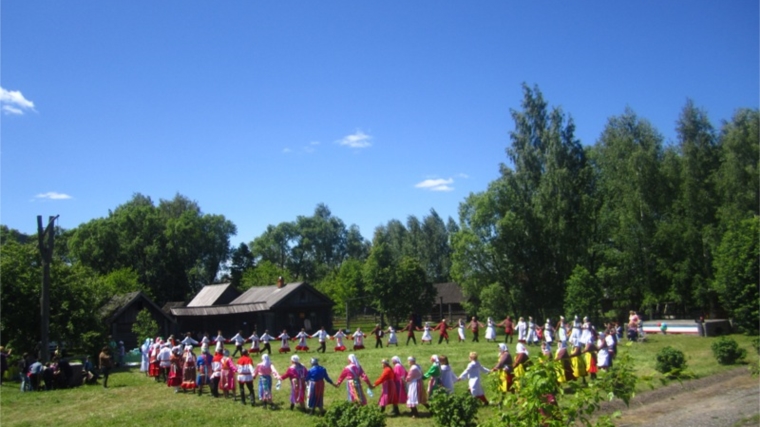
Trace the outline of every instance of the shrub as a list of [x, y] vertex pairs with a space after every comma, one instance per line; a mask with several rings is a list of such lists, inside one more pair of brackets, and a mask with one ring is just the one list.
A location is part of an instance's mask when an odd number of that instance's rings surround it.
[[317, 423], [317, 427], [383, 427], [387, 424], [385, 417], [376, 405], [361, 406], [347, 401], [343, 401], [330, 407], [326, 412], [323, 418]]
[[435, 421], [435, 426], [446, 427], [474, 427], [478, 425], [477, 416], [479, 401], [468, 393], [464, 394], [460, 394], [448, 393], [444, 388], [439, 388], [433, 392], [429, 401], [430, 409], [432, 415]]
[[681, 350], [676, 349], [670, 346], [668, 346], [661, 349], [656, 356], [656, 370], [661, 373], [669, 377], [678, 377], [687, 365], [684, 354]]
[[746, 351], [744, 348], [740, 348], [737, 342], [733, 338], [727, 337], [722, 337], [712, 343], [711, 349], [719, 364], [724, 365], [730, 365], [742, 360], [746, 357]]

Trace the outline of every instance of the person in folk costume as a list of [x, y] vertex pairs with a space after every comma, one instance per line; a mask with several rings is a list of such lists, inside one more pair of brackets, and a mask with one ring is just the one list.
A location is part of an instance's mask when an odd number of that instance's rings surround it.
[[498, 344], [499, 354], [497, 364], [492, 368], [492, 372], [498, 373], [499, 377], [499, 382], [498, 389], [503, 395], [512, 390], [512, 386], [514, 381], [513, 360], [506, 344], [502, 343]]
[[581, 330], [581, 323], [576, 314], [572, 323], [571, 328], [571, 332], [569, 338], [568, 337], [569, 342], [568, 347], [572, 348], [577, 346], [580, 344]]
[[415, 334], [414, 332], [416, 329], [415, 325], [413, 320], [410, 320], [406, 326], [402, 329], [401, 328], [400, 332], [407, 331], [407, 338], [406, 345], [408, 346], [410, 340], [412, 340], [416, 346], [417, 344]]
[[244, 405], [246, 404], [245, 388], [247, 388], [251, 397], [251, 405], [255, 407], [255, 395], [253, 389], [253, 380], [254, 368], [252, 359], [251, 359], [247, 350], [243, 349], [236, 363], [237, 376], [237, 380], [240, 390], [241, 403]]
[[605, 338], [604, 339], [606, 343], [607, 351], [609, 354], [609, 367], [611, 367], [617, 353], [617, 345], [618, 343], [617, 332], [614, 325], [607, 331]]
[[235, 374], [237, 369], [230, 355], [229, 350], [225, 349], [221, 361], [221, 372], [220, 383], [221, 389], [225, 398], [229, 397], [230, 390], [234, 399], [236, 397], [235, 388]]
[[471, 331], [473, 335], [472, 343], [473, 342], [479, 342], [479, 332], [480, 328], [484, 327], [484, 324], [478, 321], [477, 320], [475, 316], [474, 315], [471, 319], [470, 324], [469, 322], [468, 327]]
[[205, 344], [207, 346], [211, 344], [212, 342], [209, 337], [207, 331], [203, 336], [200, 342], [201, 346], [202, 346]]
[[517, 333], [518, 343], [521, 341], [525, 342], [527, 341], [528, 333], [528, 326], [524, 319], [525, 318], [521, 316], [518, 320], [516, 327]]
[[306, 352], [310, 351], [306, 341], [310, 336], [306, 333], [305, 328], [302, 328], [300, 332], [293, 338], [298, 339], [298, 343], [295, 350], [296, 352], [301, 351]]
[[196, 387], [196, 378], [197, 366], [196, 357], [193, 351], [193, 345], [186, 345], [184, 351], [182, 363], [182, 379], [181, 388], [185, 391], [189, 390], [194, 391]]
[[343, 332], [344, 331], [339, 329], [330, 339], [334, 339], [336, 342], [334, 349], [334, 351], [338, 352], [338, 351], [342, 352], [346, 350], [346, 348], [343, 340], [346, 336], [347, 335]]
[[171, 364], [172, 351], [168, 343], [163, 343], [157, 357], [159, 361], [160, 372], [160, 376], [163, 382], [168, 382], [169, 371], [171, 367], [172, 363]]
[[344, 380], [348, 380], [346, 383], [348, 398], [348, 402], [355, 402], [361, 405], [366, 405], [367, 403], [366, 397], [362, 389], [361, 381], [364, 380], [369, 387], [373, 387], [369, 379], [363, 370], [358, 360], [354, 354], [349, 354], [348, 359], [349, 363], [342, 371], [336, 383], [338, 386], [342, 384]]
[[504, 326], [505, 336], [504, 343], [511, 343], [513, 338], [514, 329], [514, 325], [512, 319], [508, 314], [504, 320], [495, 326]]
[[158, 383], [161, 371], [160, 366], [160, 362], [158, 356], [161, 350], [161, 337], [157, 337], [155, 341], [151, 344], [149, 355], [149, 366], [148, 375], [156, 379], [154, 380]]
[[375, 342], [376, 340], [375, 348], [383, 348], [382, 337], [383, 339], [384, 330], [382, 329], [380, 324], [376, 324], [376, 325], [373, 329], [370, 334], [375, 336]]
[[263, 348], [261, 350], [262, 355], [265, 351], [268, 352], [271, 356], [271, 346], [270, 341], [274, 340], [275, 338], [267, 332], [269, 331], [267, 330], [266, 329], [260, 338], [261, 343], [263, 344]]
[[146, 339], [140, 348], [141, 354], [141, 362], [140, 371], [145, 373], [147, 377], [150, 366], [150, 354], [151, 346], [152, 342], [150, 338], [146, 338]]
[[543, 338], [543, 342], [547, 344], [549, 353], [551, 351], [551, 346], [555, 339], [555, 332], [554, 327], [551, 322], [550, 318], [547, 318], [544, 327]]
[[597, 352], [596, 357], [596, 362], [598, 369], [607, 370], [609, 369], [611, 360], [609, 349], [605, 336], [600, 335], [596, 341]]
[[270, 404], [274, 410], [272, 392], [272, 383], [273, 379], [279, 379], [279, 375], [274, 365], [271, 363], [269, 354], [262, 354], [262, 362], [256, 365], [254, 372], [254, 378], [258, 377], [259, 379], [258, 391], [259, 395], [259, 399], [263, 404], [265, 410], [268, 404]]
[[178, 345], [172, 333], [167, 339], [167, 343], [169, 344], [170, 348], [173, 348], [177, 346]]
[[378, 403], [381, 409], [381, 413], [385, 411], [386, 406], [391, 405], [393, 406], [392, 415], [400, 415], [398, 406], [399, 402], [396, 384], [396, 376], [390, 362], [386, 359], [382, 359], [382, 373], [374, 383], [374, 387], [382, 386], [382, 391]]
[[440, 382], [441, 386], [449, 393], [454, 393], [454, 386], [457, 379], [456, 375], [453, 371], [449, 363], [448, 357], [444, 355], [440, 355], [439, 358], [441, 371]]
[[365, 348], [363, 342], [365, 336], [366, 336], [361, 330], [361, 328], [357, 328], [357, 329], [351, 336], [353, 340], [353, 349], [354, 351], [363, 349]]
[[407, 387], [406, 383], [407, 371], [403, 364], [398, 356], [393, 356], [391, 360], [396, 380], [396, 390], [399, 402], [400, 403], [406, 403], [407, 397]]
[[320, 329], [310, 336], [312, 338], [318, 338], [320, 347], [315, 351], [325, 353], [326, 349], [326, 340], [331, 338], [325, 330], [323, 325]]
[[191, 332], [187, 332], [185, 338], [179, 343], [184, 347], [190, 345], [194, 346], [198, 346], [199, 342], [193, 338]]
[[580, 344], [584, 346], [591, 342], [593, 342], [594, 338], [593, 326], [589, 320], [588, 317], [584, 317], [581, 326], [581, 335], [579, 340]]
[[567, 344], [568, 339], [567, 326], [564, 316], [560, 316], [560, 319], [556, 327], [556, 338], [559, 343], [563, 343]]
[[260, 348], [260, 337], [259, 337], [254, 329], [252, 335], [248, 337], [248, 341], [250, 341], [251, 345], [248, 351], [249, 352], [249, 356], [252, 354], [256, 354], [260, 353], [261, 349]]
[[292, 411], [297, 403], [301, 409], [305, 409], [305, 404], [306, 382], [308, 372], [305, 366], [300, 363], [300, 359], [296, 354], [291, 357], [291, 364], [283, 375], [280, 376], [281, 379], [290, 379], [291, 388], [290, 403], [290, 408]]
[[198, 395], [201, 395], [204, 385], [209, 384], [212, 370], [212, 362], [213, 358], [208, 349], [208, 344], [201, 344], [201, 353], [196, 360], [196, 384], [198, 391]]
[[596, 334], [592, 325], [589, 325], [589, 334], [590, 336], [585, 344], [582, 344], [583, 348], [582, 352], [584, 356], [584, 361], [586, 368], [587, 372], [590, 376], [592, 380], [596, 379], [598, 370], [597, 362]]
[[573, 368], [567, 348], [567, 342], [560, 342], [558, 345], [558, 349], [554, 357], [555, 360], [559, 362], [559, 366], [557, 370], [557, 374], [558, 382], [562, 383], [574, 380], [576, 378], [573, 372]]
[[428, 378], [427, 392], [428, 396], [432, 396], [433, 391], [440, 386], [440, 378], [441, 374], [440, 361], [439, 357], [436, 355], [432, 355], [431, 358], [432, 365], [430, 367], [423, 375], [423, 380]]
[[463, 319], [459, 318], [457, 326], [458, 342], [464, 342], [466, 339], [465, 331], [466, 329], [466, 325]]
[[429, 322], [425, 322], [425, 325], [421, 328], [417, 328], [418, 331], [423, 331], [423, 333], [421, 339], [421, 343], [423, 344], [427, 343], [431, 345], [432, 345], [432, 341], [431, 328]]
[[496, 325], [493, 320], [492, 317], [488, 317], [487, 320], [486, 327], [485, 338], [487, 342], [491, 342], [496, 340]]
[[524, 341], [518, 341], [516, 348], [516, 355], [514, 359], [513, 365], [513, 369], [514, 377], [515, 381], [513, 383], [515, 388], [519, 389], [520, 384], [519, 379], [525, 376], [526, 370], [526, 366], [529, 360], [529, 353], [526, 346]]
[[410, 356], [408, 359], [409, 369], [406, 376], [407, 390], [407, 396], [406, 403], [408, 408], [409, 406], [413, 418], [415, 418], [419, 415], [417, 407], [419, 405], [427, 405], [427, 395], [424, 388], [421, 368], [417, 365], [415, 357]]
[[219, 387], [221, 379], [223, 353], [217, 351], [214, 356], [212, 360], [211, 383], [211, 392], [214, 397], [217, 398], [219, 397]]
[[574, 377], [578, 378], [582, 378], [584, 382], [587, 375], [587, 372], [584, 359], [582, 352], [582, 349], [580, 343], [574, 347], [570, 353], [570, 361], [572, 368]]
[[241, 354], [242, 356], [243, 347], [246, 340], [246, 338], [242, 335], [244, 331], [240, 330], [239, 330], [237, 334], [230, 339], [231, 340], [229, 341], [234, 343], [236, 348], [231, 357], [235, 358], [237, 354]]
[[170, 365], [167, 384], [168, 387], [175, 387], [175, 393], [179, 392], [179, 390], [183, 380], [182, 373], [182, 359], [179, 345], [172, 348], [170, 356]]
[[224, 343], [227, 341], [222, 334], [222, 330], [218, 330], [218, 334], [214, 340], [213, 341], [216, 345], [215, 352], [224, 352]]
[[549, 360], [551, 360], [553, 356], [550, 344], [545, 341], [541, 341], [541, 351], [543, 355], [544, 356]]
[[281, 346], [279, 350], [277, 351], [280, 353], [288, 353], [290, 352], [290, 348], [289, 343], [290, 337], [288, 334], [286, 329], [284, 329], [282, 333], [276, 338], [280, 340]]
[[311, 367], [308, 371], [306, 380], [307, 384], [307, 406], [309, 409], [310, 414], [314, 414], [315, 410], [318, 409], [324, 414], [324, 397], [325, 381], [337, 388], [338, 387], [330, 378], [326, 369], [320, 365], [317, 358], [312, 358], [310, 362]]
[[445, 318], [432, 329], [434, 330], [438, 330], [439, 332], [439, 337], [438, 344], [440, 344], [445, 340], [448, 345], [449, 341], [448, 330], [452, 328], [448, 326], [447, 321]]
[[388, 339], [387, 346], [394, 345], [398, 347], [398, 338], [395, 330], [393, 326], [389, 326], [388, 329]]
[[527, 321], [528, 335], [526, 340], [528, 345], [538, 345], [540, 341], [537, 334], [535, 321], [534, 323], [532, 316], [529, 316]]
[[480, 376], [481, 372], [489, 373], [490, 370], [482, 366], [478, 361], [478, 354], [475, 352], [470, 352], [469, 357], [470, 362], [459, 377], [459, 380], [463, 380], [468, 377], [468, 388], [472, 396], [482, 401], [485, 405], [489, 405], [487, 400], [481, 383]]

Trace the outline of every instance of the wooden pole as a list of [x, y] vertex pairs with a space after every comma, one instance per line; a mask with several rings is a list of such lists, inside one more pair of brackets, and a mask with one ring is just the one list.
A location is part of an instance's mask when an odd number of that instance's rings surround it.
[[[40, 299], [41, 322], [39, 358], [42, 363], [49, 362], [49, 327], [50, 299], [49, 295], [50, 291], [50, 266], [52, 262], [52, 257], [54, 245], [54, 223], [58, 216], [50, 216], [48, 226], [43, 230], [42, 221], [42, 216], [37, 215], [38, 231], [38, 244], [41, 256], [43, 270], [41, 294]], [[48, 237], [47, 248], [45, 245], [45, 236], [46, 232]]]

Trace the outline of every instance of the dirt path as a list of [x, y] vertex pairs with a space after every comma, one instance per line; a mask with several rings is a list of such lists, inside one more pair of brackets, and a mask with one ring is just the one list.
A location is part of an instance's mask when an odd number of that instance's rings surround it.
[[739, 367], [729, 371], [705, 378], [677, 383], [648, 392], [643, 393], [636, 397], [627, 409], [621, 402], [611, 402], [603, 407], [605, 413], [620, 409], [623, 415], [614, 423], [620, 427], [644, 426], [661, 427], [709, 427], [756, 426], [760, 425], [760, 379], [751, 376], [746, 367]]

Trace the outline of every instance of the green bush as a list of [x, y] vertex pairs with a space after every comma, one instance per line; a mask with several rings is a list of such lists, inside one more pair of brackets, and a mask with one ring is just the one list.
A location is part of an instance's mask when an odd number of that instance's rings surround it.
[[387, 424], [384, 416], [376, 405], [361, 406], [347, 401], [343, 401], [330, 407], [326, 412], [324, 416], [316, 425], [318, 427], [383, 427]]
[[730, 365], [743, 360], [746, 356], [746, 350], [739, 347], [738, 343], [733, 338], [727, 337], [722, 337], [712, 343], [711, 349], [719, 364], [724, 365]]
[[460, 394], [448, 393], [444, 388], [439, 388], [433, 392], [429, 401], [429, 405], [431, 413], [435, 421], [435, 425], [441, 427], [474, 427], [478, 425], [477, 416], [479, 401], [468, 393], [464, 394]]
[[668, 346], [661, 349], [656, 356], [656, 370], [661, 373], [669, 377], [678, 377], [685, 369], [687, 365], [684, 354], [683, 352], [670, 346]]

